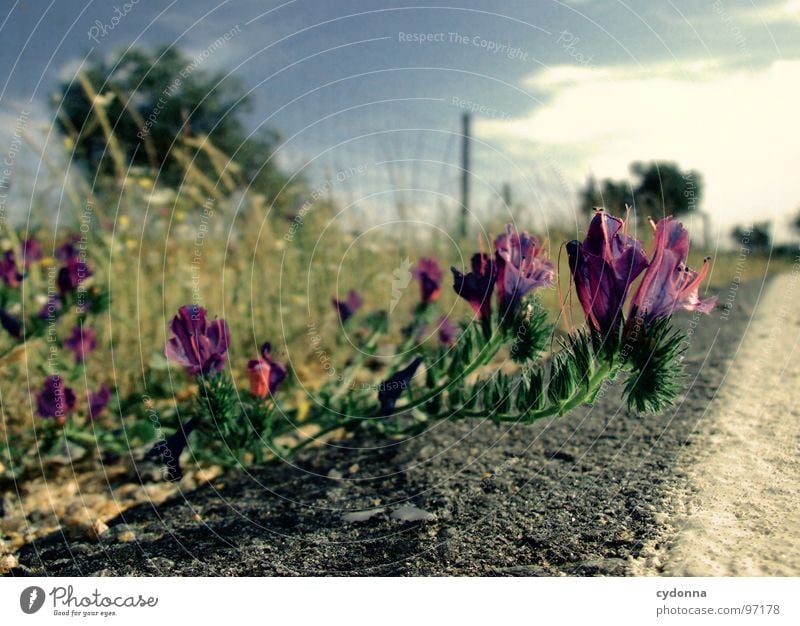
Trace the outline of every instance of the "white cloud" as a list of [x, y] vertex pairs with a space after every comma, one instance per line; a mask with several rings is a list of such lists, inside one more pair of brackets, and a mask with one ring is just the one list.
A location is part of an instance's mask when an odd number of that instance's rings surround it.
[[600, 177], [626, 178], [630, 162], [641, 160], [671, 160], [702, 173], [705, 181], [704, 206], [723, 225], [793, 212], [800, 201], [796, 170], [800, 159], [800, 127], [797, 123], [797, 104], [800, 99], [800, 60], [779, 61], [761, 70], [722, 74], [705, 62], [681, 67], [679, 72], [664, 72], [654, 68], [601, 68], [595, 71], [580, 67], [555, 67], [527, 78], [526, 84], [546, 93], [546, 103], [522, 119], [478, 121], [478, 137], [516, 144], [515, 154], [526, 144], [532, 153], [573, 154], [569, 163], [559, 163], [562, 170], [580, 180], [590, 172]]
[[800, 23], [800, 0], [784, 0], [784, 2], [765, 8], [754, 8], [748, 12], [748, 16], [754, 21], [764, 21], [770, 23], [792, 22], [796, 23]]

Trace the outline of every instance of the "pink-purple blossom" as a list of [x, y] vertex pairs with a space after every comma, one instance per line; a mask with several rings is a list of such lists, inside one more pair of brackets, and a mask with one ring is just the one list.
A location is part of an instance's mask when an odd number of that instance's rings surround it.
[[165, 348], [165, 357], [184, 367], [190, 375], [205, 375], [222, 369], [225, 363], [228, 348], [230, 344], [230, 334], [226, 320], [216, 319], [209, 322], [205, 308], [195, 305], [183, 305], [169, 325], [172, 335]]
[[706, 258], [699, 272], [693, 270], [685, 265], [689, 250], [689, 234], [682, 224], [667, 216], [654, 225], [654, 248], [651, 260], [631, 303], [630, 318], [641, 318], [646, 324], [657, 318], [670, 316], [679, 309], [709, 313], [714, 307], [718, 299], [715, 295], [701, 301], [699, 295], [699, 286], [710, 270], [710, 259]]
[[422, 304], [428, 304], [435, 301], [440, 297], [441, 291], [441, 282], [443, 277], [443, 273], [438, 260], [434, 257], [425, 257], [420, 259], [417, 265], [412, 271], [414, 278], [418, 280], [420, 285], [421, 299]]
[[0, 278], [10, 287], [14, 288], [19, 287], [23, 278], [23, 274], [18, 271], [15, 254], [13, 250], [7, 250], [0, 258]]
[[88, 420], [94, 420], [99, 416], [109, 403], [111, 394], [109, 388], [103, 383], [96, 392], [89, 393], [88, 398]]
[[40, 260], [43, 258], [43, 252], [40, 243], [34, 238], [31, 237], [21, 240], [21, 246], [23, 265], [27, 269], [31, 264]]
[[86, 355], [97, 348], [97, 331], [90, 327], [80, 326], [74, 326], [70, 335], [64, 340], [64, 344], [74, 355], [77, 363], [82, 363]]
[[54, 418], [57, 423], [63, 425], [66, 421], [67, 416], [74, 410], [76, 403], [76, 396], [73, 390], [65, 385], [62, 377], [58, 375], [51, 375], [46, 378], [42, 388], [36, 395], [37, 411], [40, 417], [50, 418]]
[[586, 237], [583, 242], [573, 241], [567, 244], [569, 264], [578, 298], [591, 327], [604, 333], [615, 327], [621, 320], [621, 311], [632, 283], [649, 264], [640, 241], [627, 234], [627, 222], [602, 210], [598, 210], [590, 223]]
[[452, 323], [447, 315], [442, 315], [439, 319], [438, 336], [441, 343], [449, 346], [454, 344], [458, 334], [458, 328]]
[[497, 270], [497, 291], [501, 314], [504, 315], [515, 308], [524, 296], [534, 289], [552, 284], [555, 273], [554, 265], [548, 258], [537, 237], [525, 232], [516, 231], [511, 224], [507, 224], [505, 232], [496, 238], [495, 243]]

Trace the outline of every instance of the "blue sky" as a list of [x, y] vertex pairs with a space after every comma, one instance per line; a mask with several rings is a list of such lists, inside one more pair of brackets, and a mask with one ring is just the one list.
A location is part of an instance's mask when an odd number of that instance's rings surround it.
[[[141, 0], [114, 24], [115, 9], [125, 2], [27, 1], [3, 0], [0, 15], [0, 112], [3, 122], [2, 149], [20, 111], [29, 109], [36, 124], [45, 125], [53, 114], [49, 99], [59, 79], [71, 78], [87, 56], [108, 55], [127, 45], [177, 45], [191, 55], [202, 53], [222, 33], [238, 29], [228, 43], [207, 56], [202, 67], [232, 71], [251, 89], [256, 107], [249, 120], [252, 129], [264, 124], [278, 129], [286, 140], [277, 156], [282, 164], [320, 184], [340, 172], [361, 169], [334, 186], [340, 201], [354, 204], [356, 215], [379, 219], [401, 208], [410, 217], [448, 222], [458, 209], [459, 113], [474, 106], [474, 205], [480, 213], [503, 211], [499, 189], [504, 182], [511, 185], [515, 217], [538, 224], [571, 217], [576, 192], [589, 174], [625, 178], [632, 160], [668, 159], [703, 173], [706, 189], [704, 205], [718, 229], [757, 219], [774, 219], [779, 227], [800, 203], [796, 172], [800, 150], [800, 129], [794, 112], [800, 89], [800, 1], [578, 0], [460, 0], [447, 3], [378, 0], [164, 1]], [[51, 136], [47, 149], [59, 149]]]

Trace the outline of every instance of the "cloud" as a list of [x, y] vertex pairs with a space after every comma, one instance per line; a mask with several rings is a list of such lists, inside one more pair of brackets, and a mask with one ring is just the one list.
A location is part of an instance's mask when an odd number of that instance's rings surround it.
[[705, 181], [704, 207], [722, 224], [758, 219], [794, 210], [800, 201], [800, 192], [796, 184], [796, 168], [800, 158], [800, 132], [796, 109], [800, 94], [800, 60], [778, 61], [761, 70], [721, 73], [713, 64], [699, 62], [668, 71], [655, 67], [590, 68], [565, 66], [551, 68], [528, 77], [524, 84], [543, 93], [546, 103], [533, 110], [528, 116], [509, 120], [481, 120], [475, 129], [479, 137], [515, 145], [514, 154], [525, 153], [519, 146], [528, 146], [529, 154], [570, 154], [568, 163], [558, 163], [562, 170], [579, 180], [591, 173], [599, 177], [626, 178], [630, 162], [641, 160], [670, 160], [702, 173]]
[[747, 20], [770, 23], [782, 23], [787, 22], [800, 24], [800, 0], [785, 0], [773, 6], [762, 8], [753, 8], [745, 12]]

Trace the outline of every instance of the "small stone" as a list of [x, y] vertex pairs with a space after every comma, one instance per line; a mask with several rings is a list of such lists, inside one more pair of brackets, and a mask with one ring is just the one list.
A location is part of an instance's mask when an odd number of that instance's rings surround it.
[[348, 523], [354, 523], [367, 521], [373, 517], [384, 512], [384, 508], [375, 508], [366, 510], [349, 512], [342, 515], [342, 520]]
[[131, 542], [136, 541], [136, 535], [133, 531], [129, 530], [121, 531], [117, 536], [117, 540], [120, 542]]
[[0, 575], [6, 574], [19, 565], [18, 560], [16, 556], [12, 555], [6, 555], [1, 557], [0, 558]]
[[98, 541], [102, 538], [103, 535], [108, 532], [109, 528], [102, 520], [97, 519], [87, 530], [87, 535], [90, 539]]
[[348, 468], [348, 472], [351, 474], [355, 474], [356, 473], [360, 470], [360, 466], [358, 463], [354, 463]]
[[399, 508], [392, 512], [391, 518], [401, 521], [407, 522], [422, 521], [432, 521], [437, 519], [436, 515], [412, 505], [407, 505]]

